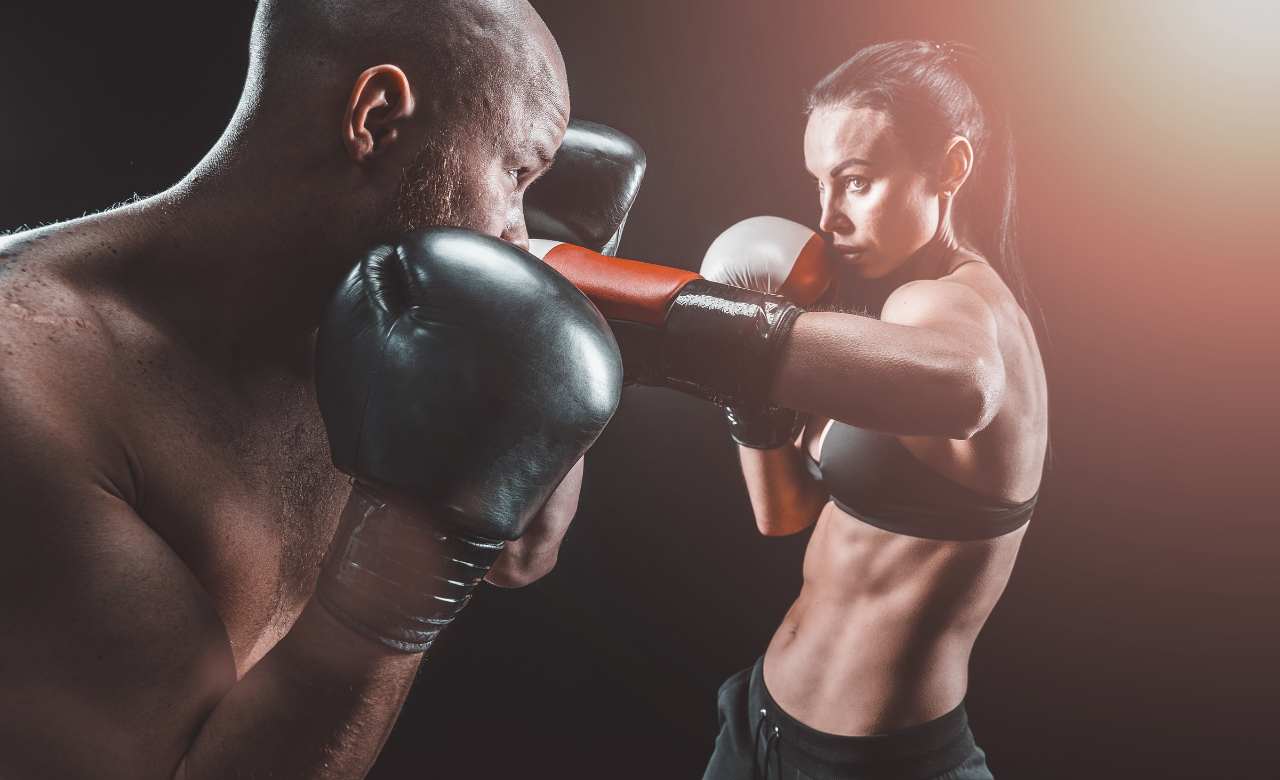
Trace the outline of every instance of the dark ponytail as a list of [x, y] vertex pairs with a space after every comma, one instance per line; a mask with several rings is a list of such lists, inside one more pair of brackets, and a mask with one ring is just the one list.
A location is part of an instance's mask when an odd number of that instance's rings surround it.
[[991, 67], [972, 47], [954, 43], [939, 44], [922, 41], [898, 41], [876, 44], [862, 49], [813, 87], [808, 99], [806, 111], [832, 106], [865, 107], [883, 111], [916, 162], [930, 170], [936, 170], [948, 140], [956, 134], [966, 137], [974, 149], [974, 168], [951, 208], [957, 237], [991, 262], [1025, 310], [1030, 306], [1029, 293], [1017, 250], [1016, 172], [1012, 130], [1005, 101]]

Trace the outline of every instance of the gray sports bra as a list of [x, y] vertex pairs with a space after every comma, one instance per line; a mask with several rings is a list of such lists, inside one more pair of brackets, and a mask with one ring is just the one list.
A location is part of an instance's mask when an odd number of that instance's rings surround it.
[[833, 421], [822, 442], [819, 461], [806, 457], [810, 472], [823, 482], [833, 502], [842, 510], [869, 524], [896, 533], [928, 539], [962, 541], [995, 538], [1015, 530], [1028, 522], [1038, 499], [1038, 492], [1025, 502], [1015, 503], [984, 495], [944, 477], [912, 455], [895, 436], [867, 430]]

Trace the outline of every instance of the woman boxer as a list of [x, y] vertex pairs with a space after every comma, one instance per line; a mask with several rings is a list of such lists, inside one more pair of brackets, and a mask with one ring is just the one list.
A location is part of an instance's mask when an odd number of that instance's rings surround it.
[[[986, 70], [967, 47], [904, 41], [866, 47], [817, 84], [810, 95], [804, 143], [806, 166], [816, 180], [821, 222], [843, 280], [794, 323], [773, 380], [771, 398], [806, 415], [780, 408], [727, 410], [759, 530], [766, 535], [792, 534], [814, 526], [805, 556], [802, 588], [758, 663], [727, 680], [719, 692], [721, 729], [705, 778], [990, 778], [984, 754], [975, 744], [963, 710], [969, 656], [979, 631], [1004, 589], [1037, 498], [1047, 443], [1046, 385], [1014, 249], [1014, 164], [1009, 126], [992, 95]], [[777, 251], [796, 230], [752, 219], [716, 240], [702, 267], [706, 278], [774, 292], [797, 267]], [[844, 312], [865, 307], [879, 319]]]
[[[1014, 176], [1011, 136], [974, 53], [959, 46], [900, 41], [864, 49], [818, 84], [811, 96], [805, 143], [806, 164], [817, 181], [823, 237], [777, 218], [754, 218], [729, 229], [708, 250], [701, 276], [669, 266], [616, 258], [564, 242], [531, 239], [531, 250], [585, 291], [611, 322], [629, 381], [678, 389], [725, 405], [759, 528], [772, 536], [814, 528], [804, 563], [804, 586], [759, 663], [730, 679], [720, 691], [721, 731], [705, 777], [714, 780], [758, 775], [793, 778], [989, 778], [984, 754], [975, 745], [963, 710], [968, 658], [977, 634], [1004, 588], [1038, 493], [1047, 440], [1046, 392], [1042, 365], [1027, 316], [1013, 241]], [[845, 281], [822, 296], [827, 242]], [[864, 307], [879, 318], [846, 312]]]

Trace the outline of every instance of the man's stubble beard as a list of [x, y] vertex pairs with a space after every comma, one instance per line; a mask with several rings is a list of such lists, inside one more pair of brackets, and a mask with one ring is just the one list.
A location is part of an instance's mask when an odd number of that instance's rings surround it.
[[396, 233], [403, 233], [431, 226], [446, 226], [482, 230], [487, 224], [476, 189], [465, 174], [463, 166], [463, 156], [455, 138], [439, 138], [428, 141], [402, 173], [400, 184], [388, 218], [389, 228]]

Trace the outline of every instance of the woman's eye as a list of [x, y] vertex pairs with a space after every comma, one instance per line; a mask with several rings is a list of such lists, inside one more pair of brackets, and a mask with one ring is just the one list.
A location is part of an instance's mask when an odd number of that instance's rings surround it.
[[862, 193], [866, 191], [869, 185], [868, 179], [858, 176], [851, 176], [846, 181], [846, 189], [851, 192], [858, 193]]

